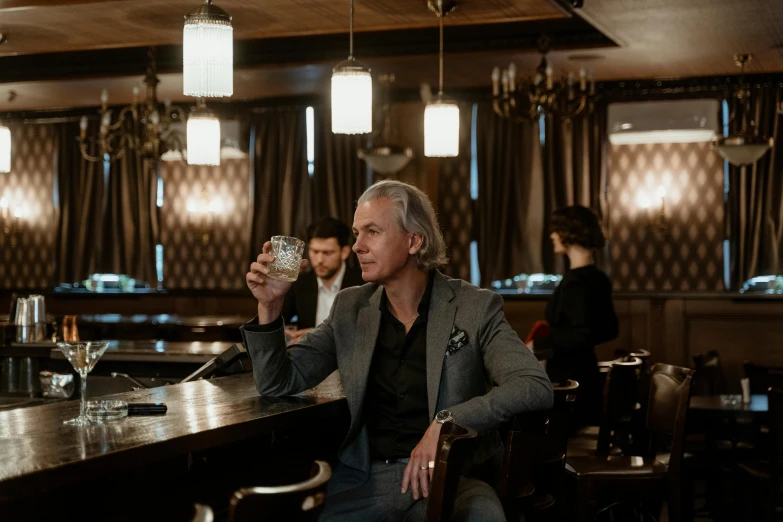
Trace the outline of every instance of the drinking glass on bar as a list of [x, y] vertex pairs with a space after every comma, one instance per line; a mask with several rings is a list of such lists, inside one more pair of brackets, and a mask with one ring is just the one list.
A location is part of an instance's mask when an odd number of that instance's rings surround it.
[[57, 345], [79, 375], [81, 382], [80, 415], [76, 418], [64, 421], [64, 424], [74, 426], [83, 426], [91, 424], [91, 422], [86, 415], [86, 386], [87, 376], [108, 347], [109, 342], [76, 342], [72, 343], [62, 342]]
[[271, 239], [273, 254], [275, 258], [274, 262], [268, 265], [269, 270], [268, 277], [275, 279], [291, 282], [296, 281], [298, 277], [304, 249], [304, 242], [297, 238], [285, 236], [273, 236]]

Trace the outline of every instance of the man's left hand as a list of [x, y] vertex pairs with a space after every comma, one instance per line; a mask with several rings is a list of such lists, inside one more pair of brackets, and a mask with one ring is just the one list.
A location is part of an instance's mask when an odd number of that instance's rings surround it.
[[429, 483], [432, 479], [433, 469], [429, 467], [429, 462], [434, 461], [436, 454], [438, 441], [442, 425], [436, 421], [433, 421], [425, 433], [422, 439], [419, 443], [413, 450], [403, 476], [401, 493], [405, 494], [410, 486], [414, 500], [418, 500], [422, 496], [426, 498], [429, 494]]

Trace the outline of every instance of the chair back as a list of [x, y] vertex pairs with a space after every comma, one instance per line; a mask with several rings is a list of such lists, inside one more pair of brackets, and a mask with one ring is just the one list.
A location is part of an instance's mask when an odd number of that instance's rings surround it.
[[757, 364], [746, 361], [743, 365], [745, 375], [749, 380], [751, 394], [766, 394], [769, 388], [783, 389], [783, 367], [777, 367]]
[[671, 442], [671, 455], [669, 461], [669, 471], [678, 472], [683, 453], [686, 417], [688, 412], [694, 371], [690, 369], [659, 363], [653, 367], [646, 425], [648, 429], [655, 438], [651, 449], [653, 457], [660, 449], [668, 438]]
[[283, 486], [243, 488], [235, 492], [230, 502], [229, 509], [229, 522], [254, 522], [277, 521], [294, 522], [313, 521], [317, 520], [322, 508], [327, 483], [331, 476], [331, 468], [327, 462], [315, 460], [310, 478], [302, 482]]
[[642, 366], [642, 360], [634, 357], [626, 361], [613, 361], [609, 370], [604, 387], [603, 407], [599, 429], [598, 441], [595, 455], [608, 455], [611, 444], [611, 433], [614, 426], [619, 423], [631, 421], [634, 412], [637, 406], [639, 391], [639, 378]]
[[441, 428], [435, 460], [435, 466], [429, 490], [426, 517], [427, 522], [437, 522], [450, 520], [456, 498], [458, 482], [465, 462], [470, 456], [475, 446], [478, 434], [474, 429], [451, 422], [446, 422]]
[[553, 386], [554, 398], [553, 409], [549, 413], [549, 421], [547, 425], [547, 434], [550, 445], [563, 455], [567, 452], [568, 439], [575, 414], [576, 407], [578, 399], [579, 383], [574, 380], [569, 380], [561, 386]]
[[535, 467], [538, 460], [547, 449], [547, 443], [548, 411], [533, 411], [519, 414], [513, 417], [504, 435], [504, 453], [496, 490], [509, 520], [519, 519], [520, 500], [530, 495], [534, 491]]
[[715, 350], [711, 350], [705, 354], [695, 354], [693, 358], [695, 373], [693, 377], [693, 395], [718, 395], [727, 393], [727, 384], [719, 352]]
[[783, 389], [768, 388], [768, 424], [771, 443], [771, 451], [770, 460], [773, 465], [773, 474], [778, 482], [783, 476]]

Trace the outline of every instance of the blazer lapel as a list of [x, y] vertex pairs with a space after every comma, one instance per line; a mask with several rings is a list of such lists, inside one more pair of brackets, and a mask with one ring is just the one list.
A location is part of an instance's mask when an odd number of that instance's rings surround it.
[[369, 373], [381, 321], [381, 313], [379, 309], [383, 288], [379, 286], [368, 301], [367, 305], [360, 309], [357, 320], [355, 343], [352, 349], [351, 365], [346, 373], [340, 372], [344, 383], [350, 382], [354, 388], [351, 394], [351, 411], [359, 420], [365, 395]]
[[430, 418], [433, 418], [436, 412], [442, 369], [450, 335], [453, 327], [457, 306], [454, 293], [449, 284], [447, 278], [440, 273], [436, 271], [428, 314], [427, 325], [426, 354], [428, 402]]

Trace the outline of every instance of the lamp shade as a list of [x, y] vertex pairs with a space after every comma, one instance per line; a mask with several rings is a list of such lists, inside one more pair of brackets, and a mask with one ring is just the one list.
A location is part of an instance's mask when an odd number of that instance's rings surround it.
[[358, 157], [366, 162], [374, 172], [384, 175], [391, 175], [395, 174], [404, 168], [411, 160], [413, 156], [412, 148], [393, 145], [380, 144], [369, 149], [360, 149], [358, 152]]
[[426, 105], [424, 116], [424, 152], [426, 157], [456, 157], [459, 153], [459, 108], [456, 103], [439, 98]]
[[726, 160], [730, 163], [736, 166], [748, 165], [757, 161], [773, 146], [773, 138], [768, 138], [756, 137], [751, 135], [745, 136], [739, 135], [736, 135], [725, 138], [720, 138], [713, 143], [713, 148]]
[[202, 165], [219, 166], [221, 154], [221, 139], [219, 118], [205, 107], [199, 107], [189, 118], [187, 124], [187, 162], [191, 165]]
[[8, 173], [11, 169], [11, 133], [9, 128], [4, 126], [0, 126], [0, 173]]
[[334, 68], [331, 83], [331, 98], [332, 132], [338, 134], [364, 134], [372, 131], [372, 82], [371, 71], [352, 59], [339, 64]]
[[233, 95], [233, 29], [230, 15], [223, 10], [211, 4], [211, 0], [207, 0], [204, 4], [192, 10], [186, 15], [183, 33], [183, 93], [188, 96], [203, 97], [227, 97]]

